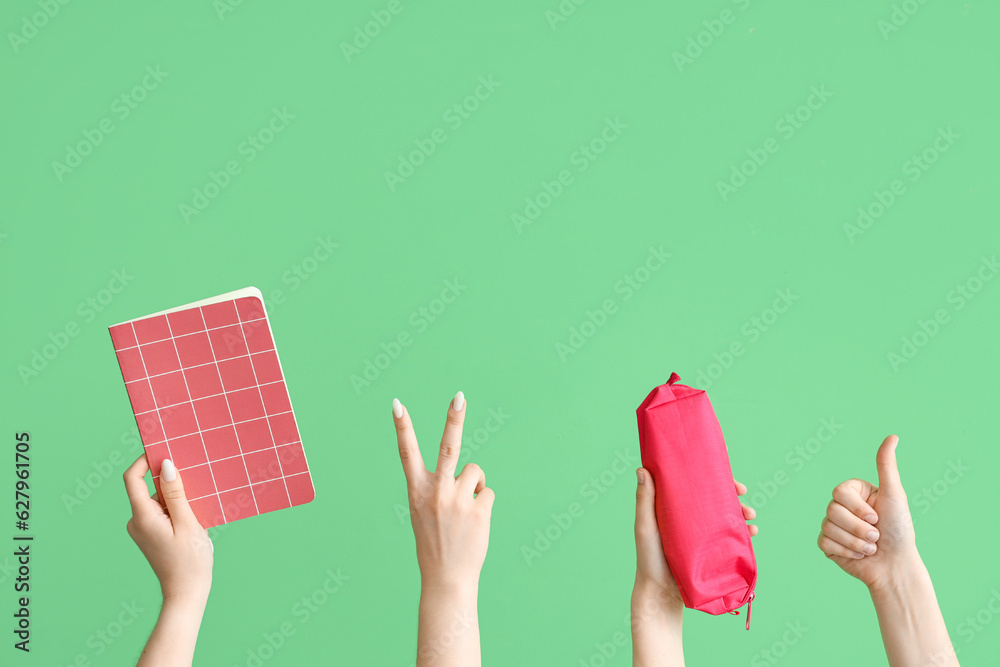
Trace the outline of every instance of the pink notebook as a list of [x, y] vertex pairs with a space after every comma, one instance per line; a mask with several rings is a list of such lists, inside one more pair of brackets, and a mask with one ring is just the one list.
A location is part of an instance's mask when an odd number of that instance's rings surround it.
[[315, 492], [260, 291], [251, 287], [108, 327], [157, 490], [161, 463], [169, 457], [179, 469], [192, 508], [204, 528], [313, 501]]

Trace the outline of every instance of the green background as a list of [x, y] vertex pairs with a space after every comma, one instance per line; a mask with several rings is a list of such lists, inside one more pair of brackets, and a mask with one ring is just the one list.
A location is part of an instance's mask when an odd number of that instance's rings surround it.
[[[390, 413], [393, 396], [407, 404], [431, 466], [449, 399], [461, 388], [469, 399], [465, 443], [498, 494], [479, 599], [485, 664], [601, 665], [600, 648], [625, 626], [634, 568], [634, 474], [613, 472], [618, 451], [637, 457], [635, 407], [674, 370], [693, 385], [702, 372], [728, 441], [735, 476], [747, 483], [759, 513], [757, 601], [749, 634], [740, 618], [687, 612], [685, 642], [689, 665], [771, 664], [761, 651], [774, 649], [788, 665], [884, 664], [877, 623], [864, 589], [823, 557], [814, 544], [832, 487], [851, 476], [875, 479], [874, 453], [885, 434], [900, 434], [900, 470], [911, 500], [920, 545], [963, 665], [992, 664], [1000, 647], [1000, 623], [986, 607], [1000, 583], [993, 506], [999, 280], [976, 285], [977, 270], [997, 252], [997, 84], [996, 3], [907, 2], [913, 16], [889, 33], [893, 3], [713, 2], [675, 6], [591, 1], [553, 25], [557, 1], [482, 3], [403, 1], [389, 24], [348, 60], [340, 47], [389, 3], [281, 4], [249, 0], [222, 12], [208, 0], [174, 3], [72, 2], [26, 31], [38, 2], [13, 0], [5, 6], [0, 64], [4, 101], [0, 274], [3, 287], [3, 394], [2, 535], [13, 535], [13, 432], [30, 430], [33, 446], [33, 653], [0, 648], [3, 664], [127, 664], [135, 659], [156, 619], [159, 586], [124, 529], [129, 512], [119, 475], [137, 454], [134, 423], [106, 326], [252, 284], [269, 296], [269, 312], [318, 494], [313, 504], [236, 523], [215, 535], [215, 579], [195, 664], [242, 665], [287, 620], [296, 631], [265, 664], [411, 664], [415, 651], [418, 574]], [[384, 175], [438, 127], [448, 139], [393, 190]], [[204, 210], [186, 220], [180, 209], [231, 159], [242, 169]], [[716, 185], [771, 137], [780, 148], [726, 199]], [[511, 219], [565, 169], [574, 179], [534, 222], [519, 228]], [[69, 174], [52, 167], [106, 117], [115, 129]], [[845, 230], [896, 178], [906, 191], [860, 236]], [[276, 107], [295, 116], [251, 162], [238, 146], [267, 124]], [[337, 570], [350, 579], [304, 623], [292, 609]], [[403, 331], [414, 341], [359, 391], [350, 381]], [[529, 564], [523, 553], [575, 501], [585, 512]], [[455, 129], [443, 115], [489, 76], [500, 85]], [[583, 172], [573, 160], [611, 118], [627, 126]], [[960, 137], [916, 181], [904, 170], [948, 128]], [[572, 355], [556, 351], [609, 298], [615, 310]], [[114, 101], [142, 83], [148, 66], [167, 74], [124, 119]], [[939, 309], [948, 319], [904, 364], [890, 360]], [[432, 307], [448, 279], [468, 287], [422, 331], [418, 309]], [[36, 376], [23, 370], [71, 322], [80, 328]], [[133, 601], [144, 611], [109, 647], [98, 638]], [[85, 307], [123, 267], [132, 278], [97, 314]], [[806, 460], [798, 456], [826, 418], [842, 426]], [[14, 611], [10, 558], [0, 571], [3, 617]], [[679, 68], [674, 57], [701, 34], [702, 53]], [[492, 409], [509, 415], [501, 428], [476, 440]], [[650, 247], [672, 255], [655, 273], [643, 274]], [[319, 237], [339, 245], [327, 261], [310, 263]], [[775, 321], [769, 310], [780, 289], [797, 298]], [[627, 275], [649, 279], [627, 299], [615, 285]], [[788, 137], [779, 123], [795, 111], [809, 117]], [[793, 646], [785, 642], [787, 623], [809, 628]], [[803, 111], [815, 85], [833, 96]], [[627, 645], [606, 664], [629, 664]], [[972, 280], [969, 301], [952, 291]], [[994, 620], [974, 631], [965, 619]], [[316, 269], [302, 281], [295, 266]], [[733, 22], [713, 24], [727, 8]], [[744, 354], [724, 358], [734, 342]]]

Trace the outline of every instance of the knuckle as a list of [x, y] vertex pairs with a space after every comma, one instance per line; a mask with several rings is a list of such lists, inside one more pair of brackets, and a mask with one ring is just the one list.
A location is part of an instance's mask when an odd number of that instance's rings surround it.
[[184, 493], [183, 489], [171, 489], [163, 492], [162, 497], [166, 500], [176, 501], [177, 500], [184, 500]]
[[452, 443], [448, 443], [442, 442], [440, 450], [441, 455], [447, 458], [451, 458], [457, 455], [458, 448]]

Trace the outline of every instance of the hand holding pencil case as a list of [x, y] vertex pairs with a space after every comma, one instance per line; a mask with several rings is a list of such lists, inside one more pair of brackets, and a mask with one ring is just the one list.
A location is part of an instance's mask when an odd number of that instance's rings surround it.
[[750, 624], [750, 605], [755, 595], [757, 568], [749, 533], [736, 491], [727, 450], [720, 425], [705, 391], [676, 383], [680, 378], [673, 372], [667, 383], [652, 390], [637, 410], [641, 457], [643, 465], [653, 477], [656, 496], [656, 515], [665, 557], [686, 607], [715, 615], [727, 613], [737, 614], [740, 607], [747, 605], [747, 630]]

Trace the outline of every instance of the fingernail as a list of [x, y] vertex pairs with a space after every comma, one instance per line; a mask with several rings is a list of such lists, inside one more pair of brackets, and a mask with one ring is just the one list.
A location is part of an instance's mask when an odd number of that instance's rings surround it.
[[864, 544], [863, 549], [864, 553], [870, 555], [875, 553], [876, 549], [876, 545], [868, 543], [870, 544]]
[[162, 462], [160, 475], [161, 477], [161, 481], [172, 482], [176, 480], [177, 476], [177, 470], [171, 459], [166, 459]]
[[865, 521], [871, 524], [873, 524], [877, 522], [877, 516], [873, 514], [869, 514], [864, 517]]
[[871, 542], [875, 542], [877, 541], [879, 537], [879, 533], [876, 531], [870, 531], [867, 536], [868, 541]]
[[392, 404], [392, 408], [395, 418], [401, 418], [403, 413], [403, 407], [400, 401], [396, 398], [394, 398]]
[[209, 542], [211, 549], [212, 553], [214, 553], [214, 542], [209, 537]]
[[640, 484], [644, 484], [645, 480], [644, 481], [644, 476], [641, 469], [637, 469], [636, 474], [637, 472], [638, 483]]
[[865, 554], [857, 552], [855, 552], [854, 557], [856, 559], [860, 559], [864, 558]]
[[458, 391], [453, 400], [452, 403], [453, 410], [457, 412], [462, 410], [465, 402], [464, 395], [463, 391]]

